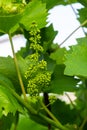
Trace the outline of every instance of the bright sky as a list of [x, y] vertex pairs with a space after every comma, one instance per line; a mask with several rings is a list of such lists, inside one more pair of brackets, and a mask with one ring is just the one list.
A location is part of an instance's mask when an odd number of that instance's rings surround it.
[[[54, 41], [54, 43], [58, 43], [59, 44], [73, 31], [79, 26], [79, 22], [76, 19], [76, 17], [70, 6], [58, 6], [54, 7], [51, 11], [50, 9], [50, 14], [48, 20], [49, 21], [53, 23], [54, 29], [59, 31], [57, 36], [56, 37]], [[9, 43], [8, 36], [6, 35], [1, 37], [0, 38], [0, 56], [3, 56], [12, 55], [11, 48]], [[63, 46], [67, 46], [66, 47], [72, 44], [76, 44], [76, 42], [75, 38], [82, 37], [84, 36], [82, 29], [80, 28], [77, 32], [64, 43]], [[16, 51], [20, 49], [20, 46], [25, 46], [25, 41], [26, 41], [22, 35], [20, 38], [20, 34], [18, 37], [15, 37], [13, 38], [15, 50]], [[82, 6], [78, 4], [74, 4], [76, 5], [72, 5], [76, 8], [80, 8]]]
[[[76, 16], [71, 7], [69, 5], [67, 6], [57, 6], [53, 8], [50, 12], [51, 14], [49, 18], [49, 22], [50, 21], [53, 23], [54, 27], [55, 30], [59, 30], [58, 33], [58, 34], [55, 39], [54, 42], [60, 44], [61, 44], [62, 41], [65, 40], [66, 37], [69, 36], [70, 32], [71, 33], [80, 25], [76, 18]], [[81, 28], [77, 31], [76, 31], [74, 35], [71, 35], [73, 36], [69, 38], [63, 45], [64, 46], [68, 46], [74, 44], [76, 44], [76, 42], [75, 38], [83, 37], [84, 35], [83, 30], [82, 32], [82, 28]], [[80, 4], [74, 4], [73, 7], [75, 8], [75, 12], [77, 8], [78, 9], [82, 7]]]

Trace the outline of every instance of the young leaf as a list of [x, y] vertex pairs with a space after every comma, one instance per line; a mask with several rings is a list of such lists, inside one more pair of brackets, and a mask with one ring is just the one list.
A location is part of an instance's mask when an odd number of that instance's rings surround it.
[[74, 75], [78, 76], [87, 77], [87, 38], [81, 38], [77, 40], [78, 44], [71, 47], [73, 48], [68, 52], [66, 53], [65, 58], [66, 59], [65, 63], [66, 67], [64, 73], [67, 75], [72, 76], [76, 76]]
[[33, 0], [35, 1], [29, 2], [29, 3], [26, 7], [24, 12], [23, 15], [22, 20], [21, 18], [20, 24], [21, 24], [26, 28], [24, 29], [29, 30], [32, 23], [32, 22], [36, 22], [36, 23], [38, 26], [38, 28], [43, 28], [46, 24], [46, 19], [47, 15], [46, 6], [45, 4], [41, 3], [41, 1], [37, 0]]

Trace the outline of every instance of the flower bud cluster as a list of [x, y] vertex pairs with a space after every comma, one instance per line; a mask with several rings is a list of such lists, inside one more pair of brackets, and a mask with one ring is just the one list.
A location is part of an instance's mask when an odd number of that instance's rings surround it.
[[35, 97], [39, 95], [39, 91], [38, 86], [32, 81], [34, 80], [29, 80], [29, 82], [27, 88], [27, 92], [31, 95], [29, 96], [34, 96], [32, 97], [36, 96]]
[[37, 44], [31, 44], [30, 49], [33, 49], [38, 51], [43, 52], [43, 47], [41, 45]]
[[33, 53], [33, 54], [29, 56], [29, 60], [32, 62], [34, 62], [34, 63], [38, 61], [39, 57], [39, 53], [35, 52], [37, 53]]
[[44, 72], [46, 73], [39, 73], [36, 75], [35, 76], [35, 77], [30, 79], [28, 82], [27, 90], [31, 97], [32, 96], [36, 96], [34, 95], [38, 96], [40, 92], [42, 92], [47, 89], [50, 84], [51, 78], [51, 74], [48, 72]]
[[40, 38], [41, 40], [40, 34], [40, 30], [38, 29], [36, 24], [34, 22], [31, 26], [30, 35], [31, 35], [30, 42], [31, 40], [30, 49], [34, 50], [34, 53], [29, 55], [28, 57], [29, 61], [30, 65], [29, 63], [29, 67], [28, 69], [25, 73], [25, 78], [28, 79], [27, 92], [31, 95], [29, 96], [35, 97], [36, 95], [36, 97], [40, 95], [38, 94], [44, 91], [49, 87], [51, 79], [51, 74], [52, 73], [48, 72], [47, 67], [47, 62], [43, 59], [39, 60], [41, 59], [39, 58], [42, 51], [43, 52], [44, 49], [43, 48], [40, 44]]
[[31, 43], [30, 45], [30, 49], [32, 49], [36, 51], [37, 52], [43, 52], [44, 49], [43, 48], [40, 44], [41, 36], [40, 35], [40, 31], [37, 26], [35, 22], [33, 22], [30, 28], [30, 32], [29, 33], [31, 37], [29, 39]]
[[43, 69], [47, 69], [47, 62], [44, 60], [42, 60], [38, 62], [38, 68]]
[[[37, 62], [36, 61], [32, 63], [34, 64], [30, 64], [28, 69], [25, 73], [25, 78], [27, 79], [34, 78], [36, 74], [37, 75], [39, 72], [40, 74], [43, 70], [43, 73], [46, 69], [47, 71], [47, 62], [43, 60]], [[45, 73], [46, 73], [46, 72], [45, 71]], [[48, 75], [48, 74], [47, 73], [47, 75]]]
[[33, 80], [34, 80], [35, 84], [39, 85], [37, 86], [40, 87], [41, 90], [44, 90], [44, 88], [48, 87], [50, 83], [51, 79], [51, 74], [49, 72], [46, 72], [42, 73], [38, 73]]
[[50, 104], [53, 104], [57, 99], [58, 98], [54, 95], [49, 95], [49, 100]]

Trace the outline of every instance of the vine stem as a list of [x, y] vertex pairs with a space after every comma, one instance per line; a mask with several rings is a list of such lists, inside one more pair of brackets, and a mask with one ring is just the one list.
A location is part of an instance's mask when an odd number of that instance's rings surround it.
[[17, 58], [15, 54], [13, 43], [12, 38], [10, 34], [9, 35], [8, 33], [10, 42], [13, 55], [15, 67], [17, 72], [18, 77], [21, 88], [22, 92], [24, 96], [25, 101], [27, 101], [26, 93], [25, 90], [24, 86], [20, 72], [18, 65]]
[[85, 124], [87, 121], [87, 116], [83, 121], [79, 129], [79, 130], [83, 130], [83, 128]]
[[49, 110], [45, 105], [43, 102], [40, 102], [42, 106], [44, 109], [48, 114], [58, 125], [60, 129], [61, 130], [69, 130], [67, 128], [62, 125], [59, 121]]
[[10, 91], [15, 98], [29, 111], [32, 115], [38, 116], [45, 120], [47, 122], [51, 124], [57, 128], [59, 128], [61, 130], [69, 130], [69, 129], [63, 126], [59, 123], [56, 122], [50, 118], [49, 118], [43, 114], [39, 112], [30, 105], [29, 104], [29, 103], [24, 101], [11, 87], [7, 86], [6, 86]]
[[87, 24], [87, 20], [86, 20], [78, 27], [67, 37], [60, 43], [59, 47], [60, 47], [72, 36], [78, 29]]
[[[50, 112], [51, 110], [51, 106], [49, 102], [49, 97], [48, 93], [44, 92], [44, 103], [49, 110]], [[51, 124], [48, 124], [48, 130], [51, 130]], [[47, 115], [49, 118], [51, 117], [47, 114]]]

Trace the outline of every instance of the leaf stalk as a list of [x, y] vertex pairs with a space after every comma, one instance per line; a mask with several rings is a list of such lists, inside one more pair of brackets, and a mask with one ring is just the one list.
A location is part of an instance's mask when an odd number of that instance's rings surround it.
[[83, 121], [79, 129], [79, 130], [83, 130], [83, 128], [85, 124], [87, 121], [87, 116]]
[[49, 110], [45, 105], [43, 102], [40, 102], [42, 106], [44, 109], [48, 114], [55, 122], [58, 126], [59, 129], [60, 127], [60, 130], [68, 130], [68, 128], [64, 127], [59, 121]]
[[18, 65], [17, 59], [14, 49], [12, 38], [10, 34], [8, 34], [9, 36], [9, 40], [10, 42], [13, 55], [15, 67], [17, 72], [18, 77], [21, 88], [22, 92], [24, 96], [25, 101], [27, 101], [26, 93], [25, 90], [23, 82], [20, 71]]
[[[54, 119], [49, 118], [45, 115], [41, 113], [36, 110], [30, 105], [29, 104], [28, 102], [24, 102], [26, 101], [22, 99], [13, 89], [8, 86], [7, 88], [9, 89], [12, 94], [24, 107], [33, 115], [39, 116], [40, 117], [50, 124], [57, 128], [59, 128], [61, 130], [69, 130], [69, 129], [65, 127], [59, 122], [54, 118]], [[45, 107], [45, 109], [46, 109], [46, 108]], [[50, 113], [51, 113], [51, 112], [50, 111]], [[51, 117], [51, 114], [50, 115]], [[53, 117], [53, 116], [52, 115], [52, 117]]]

